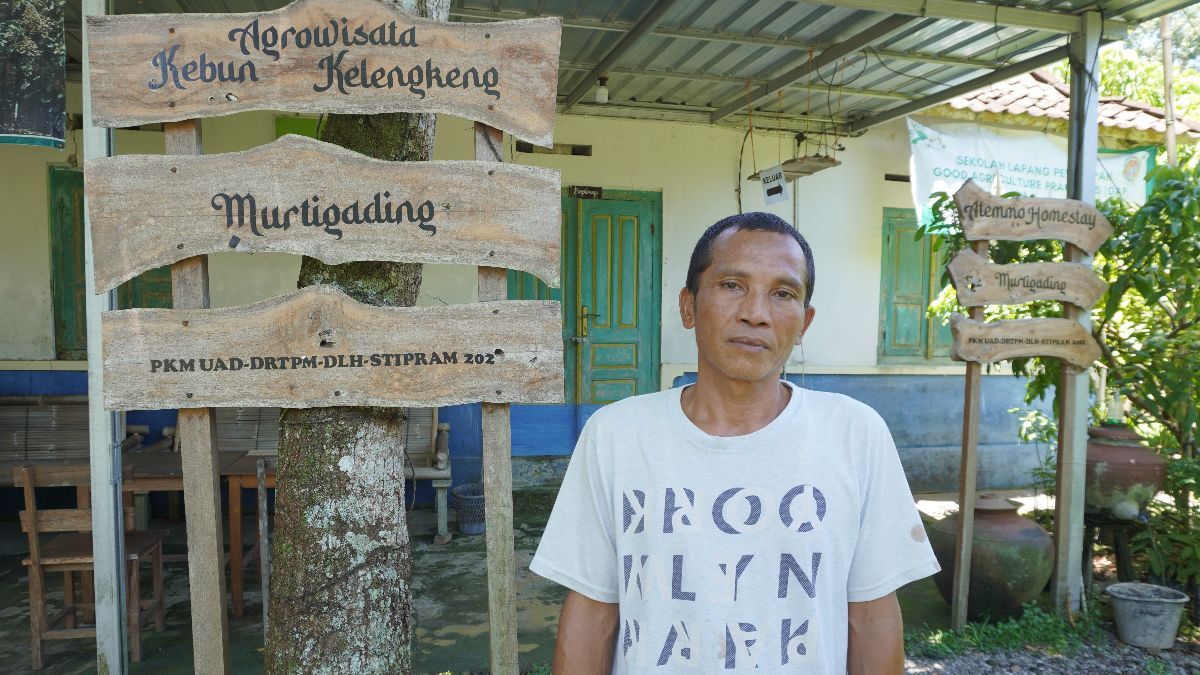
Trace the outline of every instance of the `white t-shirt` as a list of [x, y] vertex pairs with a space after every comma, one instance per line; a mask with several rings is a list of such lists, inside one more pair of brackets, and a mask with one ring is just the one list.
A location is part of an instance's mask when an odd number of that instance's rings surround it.
[[886, 424], [871, 408], [845, 396], [801, 389], [790, 384], [793, 396], [781, 414], [762, 429], [739, 437], [712, 437], [695, 426], [681, 410], [681, 388], [626, 399], [599, 410], [585, 425], [530, 570], [596, 601], [621, 604], [613, 673], [758, 672], [846, 673], [847, 603], [874, 600], [938, 570]]

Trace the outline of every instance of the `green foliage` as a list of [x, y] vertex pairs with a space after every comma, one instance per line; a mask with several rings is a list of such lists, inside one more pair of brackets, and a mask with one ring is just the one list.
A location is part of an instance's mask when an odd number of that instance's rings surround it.
[[[1173, 56], [1176, 67], [1183, 68], [1200, 69], [1200, 6], [1192, 6], [1177, 10], [1171, 13], [1171, 30], [1173, 42]], [[1124, 41], [1125, 45], [1136, 52], [1144, 60], [1162, 62], [1162, 50], [1160, 26], [1159, 21], [1148, 21], [1132, 28]]]
[[[1180, 510], [1177, 504], [1155, 500], [1148, 507], [1150, 517], [1146, 528], [1139, 531], [1131, 538], [1131, 550], [1135, 557], [1144, 561], [1145, 571], [1161, 580], [1174, 582], [1181, 585], [1200, 580], [1200, 538], [1193, 525], [1196, 514], [1195, 506]], [[1176, 457], [1167, 466], [1166, 493], [1171, 494], [1194, 493], [1200, 484], [1200, 459]]]
[[1033, 603], [1023, 608], [1021, 616], [999, 623], [968, 623], [961, 632], [945, 629], [920, 629], [905, 633], [905, 651], [908, 656], [932, 658], [946, 658], [971, 650], [987, 653], [1019, 651], [1032, 646], [1052, 654], [1072, 654], [1089, 641], [1097, 639], [1100, 633], [1100, 621], [1094, 609], [1079, 617], [1073, 627], [1066, 619], [1047, 612]]
[[1009, 408], [1008, 413], [1016, 415], [1019, 421], [1018, 437], [1025, 443], [1033, 443], [1040, 462], [1030, 472], [1035, 492], [1049, 496], [1054, 496], [1056, 483], [1056, 447], [1058, 432], [1058, 426], [1052, 418], [1037, 408]]
[[[65, 96], [65, 42], [63, 32], [63, 12], [64, 0], [17, 0], [0, 3], [0, 90], [6, 93], [0, 100], [0, 128], [11, 131], [22, 125], [28, 116], [27, 112], [18, 117], [19, 109], [32, 110], [63, 109], [62, 101]], [[54, 120], [56, 133], [62, 134], [63, 120]], [[27, 130], [36, 133], [45, 133], [45, 129], [34, 128]]]
[[[1151, 57], [1133, 49], [1109, 48], [1101, 50], [1099, 57], [1100, 65], [1099, 87], [1101, 96], [1123, 96], [1130, 100], [1160, 108], [1164, 107], [1164, 71], [1160, 45]], [[1200, 115], [1200, 72], [1188, 67], [1183, 63], [1175, 63], [1173, 85], [1174, 104], [1177, 114], [1192, 117]], [[1064, 61], [1052, 67], [1052, 72], [1065, 82], [1069, 82], [1070, 73], [1068, 63]]]

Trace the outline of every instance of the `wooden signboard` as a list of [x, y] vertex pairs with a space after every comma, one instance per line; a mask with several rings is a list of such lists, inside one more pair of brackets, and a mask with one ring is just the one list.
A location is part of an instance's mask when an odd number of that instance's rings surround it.
[[1095, 207], [1075, 200], [1047, 198], [1002, 198], [993, 196], [981, 188], [972, 180], [968, 180], [956, 193], [954, 197], [960, 216], [961, 225], [965, 236], [969, 241], [992, 240], [1011, 240], [1022, 241], [1044, 239], [1057, 239], [1069, 242], [1092, 254], [1113, 232], [1111, 225]]
[[308, 255], [332, 264], [361, 260], [484, 265], [517, 269], [535, 274], [551, 286], [559, 286], [560, 180], [556, 170], [518, 165], [464, 161], [392, 162], [372, 159], [334, 145], [291, 134], [269, 144], [243, 152], [192, 156], [120, 156], [93, 160], [84, 168], [95, 257], [96, 292], [106, 291], [144, 271], [193, 256], [220, 251], [281, 252]]
[[150, 14], [88, 17], [90, 76], [93, 121], [97, 126], [114, 127], [223, 115], [248, 110], [351, 113], [442, 112], [477, 120], [544, 147], [552, 146], [561, 26], [559, 17], [472, 24], [442, 22], [412, 17], [387, 3], [374, 0], [300, 0], [271, 12], [224, 14]]
[[984, 363], [1021, 357], [1048, 356], [1060, 358], [1079, 369], [1087, 369], [1100, 355], [1100, 350], [1092, 335], [1076, 322], [1066, 319], [1044, 318], [989, 322], [978, 321], [953, 313], [950, 323], [954, 339], [951, 356], [957, 360]]
[[330, 286], [315, 286], [254, 304], [224, 309], [133, 309], [105, 313], [104, 330], [105, 407], [115, 410], [254, 406], [295, 408], [325, 406], [429, 407], [474, 402], [562, 402], [564, 389], [560, 304], [552, 301], [510, 301], [436, 307], [379, 307], [361, 304]]
[[1005, 265], [991, 264], [983, 257], [966, 248], [957, 254], [948, 267], [957, 293], [958, 302], [965, 307], [981, 306], [998, 304], [1013, 305], [1038, 300], [1069, 302], [1084, 309], [1091, 309], [1108, 286], [1086, 264], [1053, 262], [1013, 264]]

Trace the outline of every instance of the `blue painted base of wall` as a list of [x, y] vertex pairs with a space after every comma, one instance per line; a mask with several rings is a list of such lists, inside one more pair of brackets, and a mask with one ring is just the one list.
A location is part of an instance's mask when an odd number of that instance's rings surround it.
[[[912, 375], [807, 375], [802, 383], [807, 388], [846, 394], [875, 408], [889, 425], [914, 492], [951, 491], [957, 488], [964, 380], [962, 376]], [[511, 409], [512, 443], [515, 485], [555, 484], [561, 480], [566, 462], [587, 419], [602, 406], [586, 404], [536, 405], [514, 404]], [[1018, 419], [1007, 410], [1024, 407], [1025, 379], [1007, 376], [983, 377], [979, 483], [981, 488], [1023, 487], [1030, 484], [1030, 473], [1047, 449], [1018, 443]], [[451, 424], [450, 449], [454, 485], [481, 482], [482, 467], [481, 405], [470, 404], [444, 407], [439, 412], [439, 421]], [[86, 373], [78, 371], [0, 371], [0, 394], [86, 394]], [[129, 412], [128, 424], [146, 424], [151, 428], [148, 443], [160, 439], [162, 427], [175, 424], [175, 410]], [[418, 483], [414, 499], [417, 504], [433, 504], [434, 491], [427, 481]], [[693, 381], [696, 375], [688, 374], [676, 379], [674, 387]], [[799, 384], [800, 376], [791, 373], [787, 378]], [[1049, 413], [1048, 403], [1035, 406]]]

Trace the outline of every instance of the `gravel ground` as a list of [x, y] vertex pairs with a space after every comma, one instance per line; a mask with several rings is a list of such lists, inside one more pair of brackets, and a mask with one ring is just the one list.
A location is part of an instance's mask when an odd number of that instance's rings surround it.
[[906, 671], [909, 675], [947, 673], [958, 675], [987, 675], [1008, 673], [1022, 675], [1131, 674], [1148, 674], [1169, 673], [1173, 675], [1200, 675], [1200, 644], [1179, 641], [1173, 649], [1160, 652], [1157, 659], [1144, 650], [1121, 643], [1110, 633], [1105, 632], [1098, 643], [1085, 646], [1073, 655], [1055, 655], [1038, 652], [1031, 649], [1018, 652], [986, 654], [971, 652], [945, 659], [909, 658], [906, 662]]

